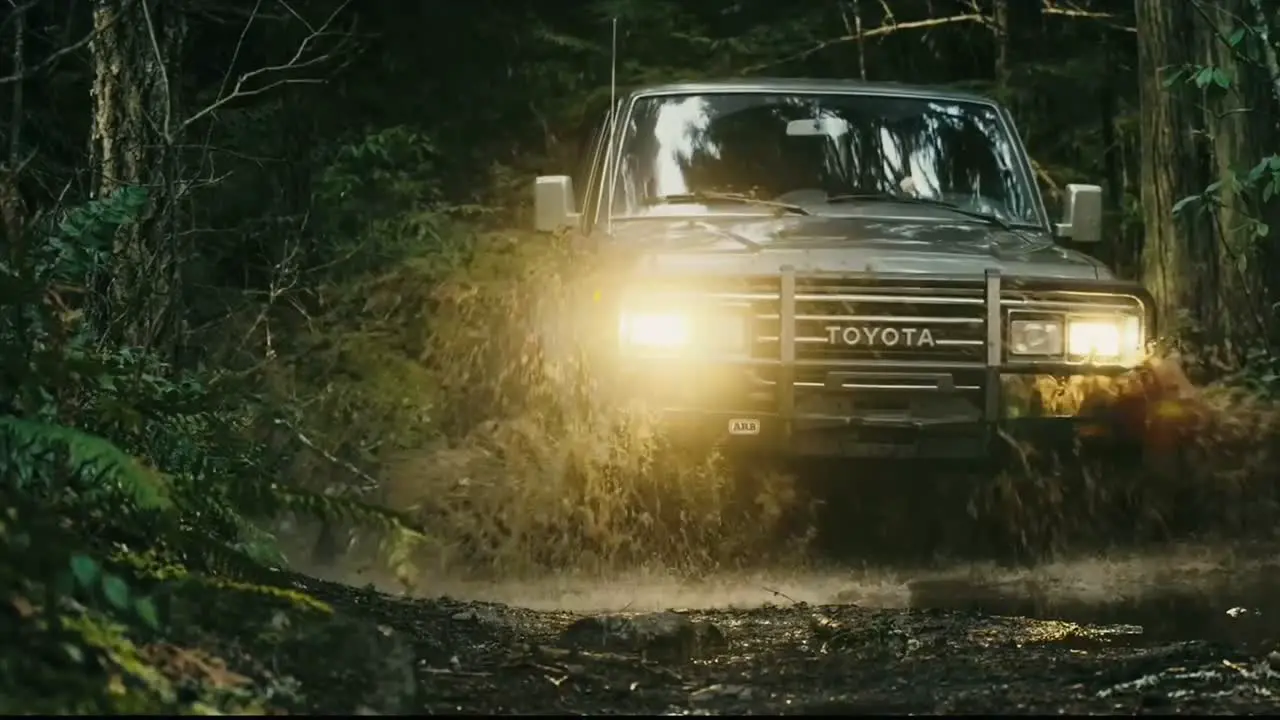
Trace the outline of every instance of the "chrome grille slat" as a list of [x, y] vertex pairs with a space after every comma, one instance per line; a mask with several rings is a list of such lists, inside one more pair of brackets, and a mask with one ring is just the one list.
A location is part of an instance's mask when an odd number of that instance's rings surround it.
[[[938, 389], [936, 385], [915, 384], [905, 383], [900, 384], [884, 383], [852, 383], [846, 382], [839, 385], [840, 389], [875, 390], [895, 391], [906, 390], [933, 391]], [[798, 381], [793, 384], [797, 387], [816, 388], [826, 388], [826, 383], [803, 381]], [[977, 385], [954, 385], [954, 391], [977, 391], [982, 388]], [[773, 381], [765, 381], [765, 384], [773, 385]]]
[[[796, 320], [819, 320], [853, 322], [925, 322], [943, 324], [981, 324], [982, 320], [978, 318], [959, 318], [916, 316], [858, 315], [797, 315]], [[776, 314], [758, 314], [754, 317], [760, 320], [779, 320], [780, 316]]]
[[[959, 346], [980, 345], [984, 344], [982, 340], [966, 340], [944, 339], [942, 340], [934, 340], [936, 344], [942, 346]], [[795, 342], [800, 343], [830, 344], [828, 338], [819, 336], [803, 336], [795, 338]], [[757, 343], [768, 344], [780, 342], [779, 336], [759, 336], [755, 339]]]
[[[976, 298], [933, 296], [917, 296], [906, 294], [890, 296], [872, 295], [829, 294], [799, 293], [795, 296], [797, 302], [900, 302], [908, 298], [914, 303], [921, 304], [959, 305], [957, 304], [982, 305], [981, 297]], [[758, 302], [776, 301], [778, 297], [777, 293], [716, 293], [712, 296], [718, 300]]]

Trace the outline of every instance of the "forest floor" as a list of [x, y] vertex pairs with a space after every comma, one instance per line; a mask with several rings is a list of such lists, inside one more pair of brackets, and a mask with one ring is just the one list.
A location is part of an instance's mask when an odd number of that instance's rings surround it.
[[757, 593], [773, 601], [735, 608], [655, 610], [690, 601], [675, 591], [658, 591], [643, 610], [578, 612], [489, 602], [405, 597], [291, 573], [278, 575], [279, 586], [314, 597], [327, 607], [323, 611], [267, 613], [255, 624], [239, 610], [217, 622], [218, 631], [182, 644], [226, 660], [218, 678], [206, 677], [222, 683], [259, 699], [258, 708], [269, 712], [376, 713], [569, 713], [749, 714], [943, 713], [1267, 713], [1280, 707], [1280, 600], [1277, 568], [1252, 562], [1248, 577], [1214, 561], [1200, 563], [1194, 588], [1149, 575], [1131, 581], [1129, 592], [1096, 585], [1090, 593], [1046, 599], [1045, 584], [1023, 580], [978, 585], [960, 575], [907, 582], [908, 602], [866, 601], [866, 593], [825, 593], [830, 602], [809, 603], [793, 599], [792, 589]]

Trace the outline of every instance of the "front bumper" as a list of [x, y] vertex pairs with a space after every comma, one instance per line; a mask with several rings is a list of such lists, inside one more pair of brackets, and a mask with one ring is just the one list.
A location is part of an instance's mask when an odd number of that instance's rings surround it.
[[[797, 276], [793, 268], [783, 268], [776, 296], [777, 357], [748, 357], [693, 360], [634, 359], [623, 366], [628, 394], [661, 411], [663, 422], [677, 438], [691, 442], [725, 442], [731, 451], [741, 449], [793, 456], [863, 458], [988, 459], [1008, 439], [1071, 441], [1078, 437], [1124, 443], [1141, 435], [1137, 428], [1116, 427], [1113, 418], [1048, 407], [1039, 382], [1053, 378], [1052, 384], [1062, 388], [1064, 378], [1114, 378], [1132, 372], [1129, 367], [1048, 362], [1009, 361], [1004, 335], [1009, 313], [1019, 293], [1036, 293], [1034, 283], [1007, 280], [990, 270], [981, 282], [982, 342], [970, 360], [888, 359], [869, 357], [832, 361], [798, 356], [797, 324]], [[1120, 291], [1133, 298], [1135, 290], [1126, 284], [1075, 282], [1072, 292], [1103, 297]], [[841, 275], [841, 281], [871, 286], [881, 278]], [[1154, 321], [1148, 298], [1138, 297], [1149, 329]], [[929, 285], [942, 280], [930, 277], [916, 282]]]

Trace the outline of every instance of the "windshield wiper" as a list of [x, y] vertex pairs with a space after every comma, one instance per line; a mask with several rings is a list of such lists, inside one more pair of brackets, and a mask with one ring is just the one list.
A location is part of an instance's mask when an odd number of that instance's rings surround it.
[[673, 194], [646, 198], [646, 204], [662, 204], [699, 203], [707, 205], [716, 204], [744, 204], [775, 208], [781, 213], [788, 213], [800, 215], [811, 215], [809, 211], [798, 205], [761, 199], [738, 193], [699, 192]]
[[861, 192], [829, 196], [825, 201], [829, 203], [835, 203], [865, 201], [879, 201], [923, 205], [941, 208], [994, 225], [1004, 230], [1017, 234], [1017, 229], [1006, 220], [995, 214], [969, 209], [952, 202], [929, 198], [924, 198], [888, 192]]
[[694, 226], [707, 231], [717, 236], [733, 240], [739, 243], [752, 252], [759, 252], [763, 246], [759, 243], [737, 232], [724, 228], [719, 227], [711, 223], [703, 222], [692, 223]]

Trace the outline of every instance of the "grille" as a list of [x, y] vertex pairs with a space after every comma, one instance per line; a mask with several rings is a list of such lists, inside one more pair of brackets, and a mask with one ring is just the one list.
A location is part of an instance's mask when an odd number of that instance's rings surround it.
[[[921, 290], [907, 287], [869, 287], [850, 284], [797, 282], [795, 338], [797, 361], [833, 362], [869, 360], [911, 362], [981, 362], [984, 356], [985, 328], [981, 286]], [[757, 303], [754, 322], [755, 354], [759, 358], [778, 359], [780, 352], [780, 302], [774, 298]]]
[[[984, 368], [986, 357], [986, 318], [984, 281], [928, 278], [897, 278], [892, 280], [826, 279], [800, 276], [795, 281], [795, 337], [797, 374], [810, 370], [836, 370], [845, 367], [910, 370], [913, 364], [928, 364], [957, 371]], [[1118, 293], [1030, 288], [1016, 280], [1003, 285], [1000, 302], [1002, 323], [1013, 317], [1030, 319], [1051, 314], [1096, 314], [1135, 313], [1145, 317], [1143, 302], [1136, 296]], [[755, 278], [742, 285], [707, 292], [714, 302], [746, 312], [751, 321], [752, 357], [764, 361], [781, 359], [781, 280], [774, 278]], [[857, 342], [845, 342], [846, 333], [855, 333]], [[833, 331], [842, 337], [833, 342]], [[921, 341], [927, 331], [930, 342]]]

